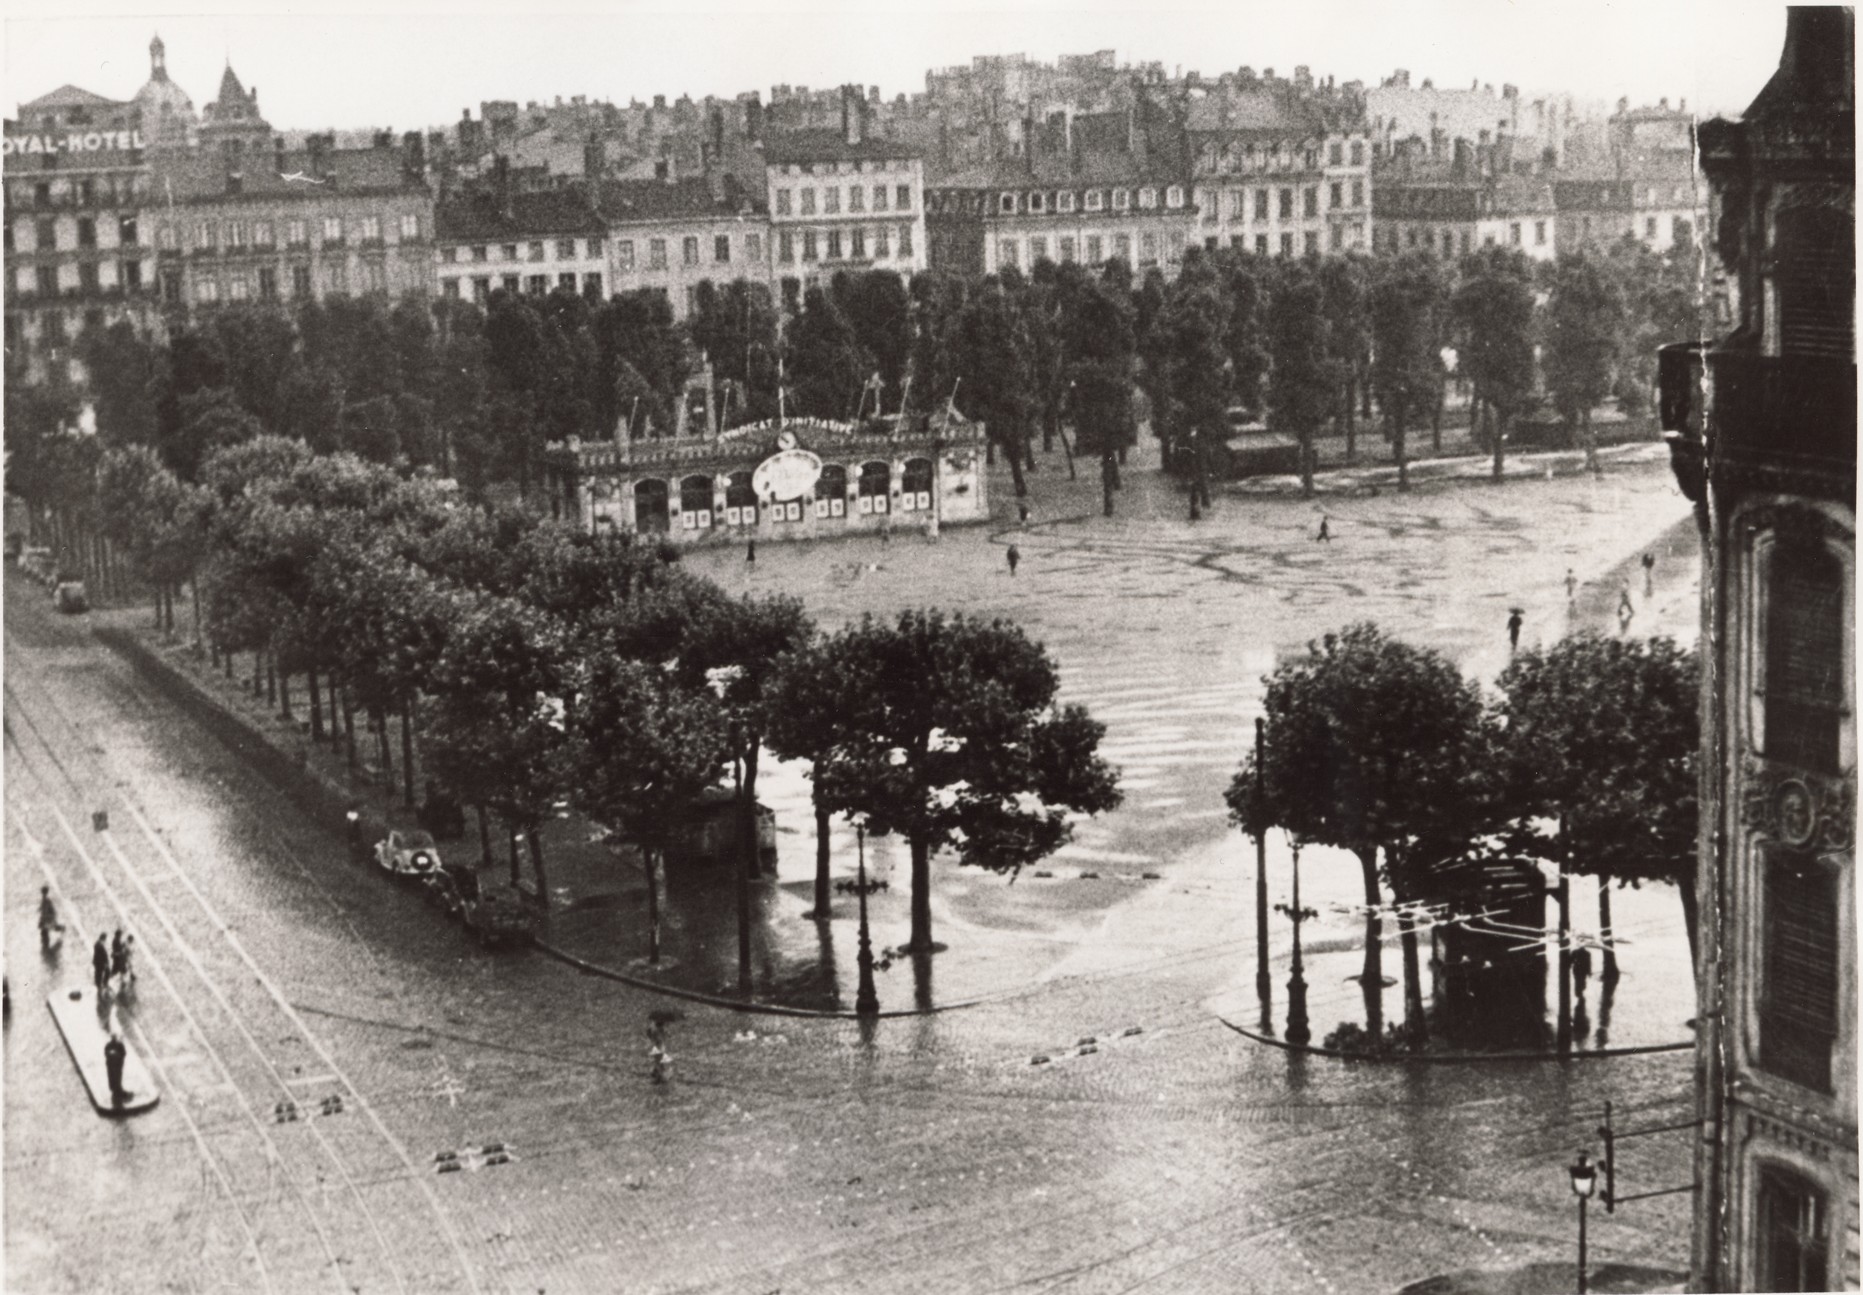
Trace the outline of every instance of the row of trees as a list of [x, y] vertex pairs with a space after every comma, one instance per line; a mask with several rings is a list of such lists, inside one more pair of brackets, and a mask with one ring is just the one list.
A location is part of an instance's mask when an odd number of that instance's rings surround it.
[[491, 859], [490, 817], [510, 834], [515, 881], [518, 836], [526, 840], [539, 894], [549, 895], [541, 827], [564, 802], [643, 850], [652, 880], [694, 800], [736, 764], [744, 866], [755, 860], [754, 799], [762, 751], [810, 761], [818, 820], [817, 916], [829, 915], [827, 816], [838, 812], [907, 837], [913, 859], [912, 944], [930, 948], [929, 858], [949, 847], [966, 863], [1011, 873], [1068, 840], [1070, 812], [1098, 812], [1119, 803], [1114, 772], [1094, 753], [1104, 729], [1079, 708], [1057, 706], [1054, 661], [1011, 624], [916, 612], [823, 635], [794, 598], [734, 598], [679, 565], [675, 549], [583, 534], [516, 509], [471, 506], [450, 483], [425, 473], [403, 474], [350, 453], [316, 454], [305, 442], [262, 436], [209, 451], [191, 484], [142, 444], [104, 450], [94, 476], [95, 510], [139, 578], [157, 591], [157, 615], [172, 632], [177, 591], [192, 584], [196, 632], [230, 676], [240, 654], [285, 717], [295, 717], [292, 681], [299, 678], [312, 739], [343, 743], [356, 763], [358, 716], [384, 776], [393, 779], [392, 728], [400, 724], [403, 796], [413, 806], [416, 750], [429, 778], [477, 813], [482, 852]]
[[1381, 1040], [1381, 911], [1385, 887], [1395, 902], [1402, 951], [1406, 1032], [1416, 1040], [1426, 1036], [1414, 905], [1439, 898], [1436, 879], [1445, 868], [1471, 858], [1541, 859], [1562, 872], [1597, 877], [1603, 925], [1610, 926], [1609, 886], [1664, 880], [1679, 887], [1692, 951], [1697, 937], [1693, 887], [1697, 819], [1698, 665], [1694, 654], [1663, 638], [1630, 641], [1577, 633], [1545, 650], [1522, 650], [1500, 676], [1492, 699], [1440, 654], [1391, 639], [1370, 623], [1359, 623], [1310, 645], [1307, 655], [1286, 661], [1266, 680], [1264, 757], [1248, 756], [1226, 795], [1234, 820], [1249, 834], [1280, 828], [1297, 844], [1322, 844], [1353, 853], [1361, 868], [1368, 923], [1363, 977], [1371, 1035]]
[[89, 374], [89, 391], [9, 383], [6, 438], [14, 487], [36, 503], [58, 505], [69, 449], [52, 443], [88, 398], [105, 444], [150, 444], [182, 481], [195, 482], [211, 450], [267, 432], [387, 465], [432, 466], [476, 494], [499, 482], [530, 490], [547, 440], [668, 433], [702, 353], [720, 381], [727, 424], [787, 413], [835, 419], [956, 406], [987, 425], [1023, 496], [1035, 442], [1099, 460], [1110, 515], [1122, 458], [1144, 416], [1200, 505], [1229, 433], [1226, 411], [1239, 405], [1302, 440], [1310, 483], [1312, 439], [1330, 427], [1346, 435], [1348, 458], [1374, 404], [1403, 476], [1408, 435], [1428, 420], [1439, 437], [1446, 347], [1454, 348], [1500, 472], [1507, 426], [1544, 393], [1588, 447], [1590, 410], [1612, 395], [1635, 407], [1649, 399], [1656, 344], [1702, 331], [1700, 252], [1687, 242], [1659, 256], [1628, 239], [1605, 254], [1578, 252], [1537, 267], [1516, 250], [1486, 248], [1453, 265], [1422, 253], [1289, 259], [1193, 249], [1170, 284], [1154, 269], [1135, 285], [1129, 266], [1038, 263], [1027, 277], [1013, 269], [976, 282], [941, 272], [840, 274], [781, 310], [764, 284], [700, 284], [692, 317], [676, 324], [662, 295], [636, 291], [596, 303], [563, 288], [543, 298], [495, 292], [485, 308], [459, 301], [353, 299], [225, 306], [173, 331], [164, 345], [123, 322], [82, 335], [77, 350]]

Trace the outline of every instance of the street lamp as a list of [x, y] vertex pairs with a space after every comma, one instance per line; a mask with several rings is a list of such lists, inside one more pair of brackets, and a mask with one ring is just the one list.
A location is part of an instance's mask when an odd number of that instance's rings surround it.
[[362, 851], [361, 834], [358, 809], [350, 808], [346, 813], [349, 848], [352, 856], [359, 857]]
[[[1272, 1031], [1272, 995], [1268, 940], [1268, 893], [1266, 871], [1265, 837], [1267, 828], [1264, 821], [1256, 828], [1256, 846], [1257, 990], [1263, 1031]], [[1265, 721], [1257, 716], [1255, 723], [1255, 795], [1258, 815], [1265, 815], [1264, 764], [1264, 743]], [[1195, 497], [1193, 492], [1193, 511], [1195, 506]]]
[[867, 897], [871, 888], [867, 879], [864, 863], [864, 821], [857, 825], [858, 877], [855, 888], [858, 896], [858, 986], [856, 1000], [856, 1014], [864, 1019], [877, 1016], [879, 1008], [873, 976], [873, 958], [868, 920]]
[[1306, 1001], [1307, 986], [1304, 977], [1300, 928], [1303, 921], [1319, 916], [1316, 910], [1302, 906], [1300, 900], [1299, 875], [1300, 848], [1296, 843], [1293, 848], [1293, 895], [1291, 905], [1277, 905], [1276, 909], [1290, 918], [1293, 928], [1293, 946], [1290, 978], [1288, 983], [1289, 995], [1288, 1019], [1285, 1037], [1290, 1044], [1304, 1045], [1310, 1042], [1311, 1036]]
[[1572, 1190], [1578, 1201], [1578, 1237], [1577, 1288], [1578, 1295], [1587, 1295], [1587, 1201], [1594, 1195], [1597, 1179], [1596, 1167], [1592, 1163], [1587, 1152], [1580, 1150], [1574, 1162], [1568, 1168]]

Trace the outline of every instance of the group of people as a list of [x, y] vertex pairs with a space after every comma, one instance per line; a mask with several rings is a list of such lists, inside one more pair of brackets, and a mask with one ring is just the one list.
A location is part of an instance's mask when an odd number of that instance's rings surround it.
[[100, 933], [93, 947], [93, 973], [96, 991], [100, 1002], [106, 993], [121, 995], [133, 986], [135, 978], [132, 962], [134, 936], [125, 934], [119, 927], [110, 938]]

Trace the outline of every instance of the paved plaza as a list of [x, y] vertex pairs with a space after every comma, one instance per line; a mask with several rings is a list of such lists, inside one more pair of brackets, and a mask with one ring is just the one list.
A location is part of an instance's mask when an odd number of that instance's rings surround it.
[[[1612, 1100], [1626, 1124], [1673, 1123], [1691, 1109], [1687, 1053], [1496, 1065], [1376, 1066], [1289, 1055], [1240, 1037], [1221, 1018], [1253, 1011], [1253, 848], [1227, 824], [1220, 796], [1250, 737], [1264, 673], [1319, 633], [1367, 618], [1490, 679], [1505, 662], [1507, 608], [1525, 608], [1528, 644], [1603, 620], [1632, 579], [1636, 632], [1694, 637], [1693, 525], [1658, 448], [1616, 452], [1596, 480], [1563, 455], [1520, 461], [1504, 484], [1445, 473], [1399, 495], [1378, 472], [1334, 475], [1313, 501], [1281, 489], [1233, 488], [1195, 525], [1155, 470], [1135, 461], [1115, 519], [1098, 517], [1096, 480], [1062, 483], [1044, 458], [1030, 522], [819, 545], [708, 549], [685, 560], [731, 589], [797, 594], [825, 626], [923, 604], [1017, 620], [1058, 659], [1064, 694], [1105, 721], [1127, 802], [1015, 882], [938, 865], [933, 922], [948, 951], [881, 972], [883, 1006], [977, 1004], [882, 1022], [740, 1014], [686, 1002], [670, 1033], [673, 1082], [656, 1087], [646, 1073], [646, 1013], [672, 1000], [528, 952], [486, 956], [417, 896], [348, 861], [339, 826], [314, 819], [29, 585], [7, 584], [7, 1192], [8, 1286], [19, 1290], [868, 1291], [1391, 1290], [1436, 1274], [1570, 1261], [1573, 1219], [1562, 1167]], [[829, 1008], [852, 999], [851, 899], [826, 926], [802, 921], [815, 850], [803, 771], [770, 766], [759, 789], [779, 820], [780, 875], [762, 897], [758, 996]], [[118, 1015], [165, 1090], [161, 1106], [129, 1123], [94, 1116], [42, 999], [88, 972], [88, 941], [124, 925], [142, 947], [139, 986]], [[1620, 894], [1617, 922], [1630, 933], [1610, 1043], [1685, 1040], [1687, 955], [1674, 891]], [[1684, 1267], [1686, 1195], [1593, 1217], [1593, 1257], [1663, 1272]], [[625, 968], [639, 956], [636, 887], [623, 875], [551, 932], [580, 956]], [[699, 890], [670, 896], [678, 960], [667, 981], [706, 992], [733, 978], [735, 946]], [[1353, 1010], [1349, 918], [1322, 918], [1308, 933], [1316, 1035]], [[1631, 1143], [1622, 1173], [1640, 1191], [1687, 1180], [1685, 1137]], [[904, 940], [904, 862], [897, 843], [869, 841], [869, 866], [901, 881], [876, 904], [876, 944]], [[1357, 870], [1310, 850], [1302, 859], [1308, 902], [1353, 898]], [[39, 954], [34, 923], [39, 885], [52, 884], [70, 930], [54, 957]], [[592, 870], [563, 867], [569, 902], [595, 894]], [[1286, 896], [1287, 858], [1278, 843], [1269, 858], [1272, 899]], [[835, 871], [853, 871], [853, 834], [835, 825]], [[1659, 555], [1647, 592], [1638, 561]]]

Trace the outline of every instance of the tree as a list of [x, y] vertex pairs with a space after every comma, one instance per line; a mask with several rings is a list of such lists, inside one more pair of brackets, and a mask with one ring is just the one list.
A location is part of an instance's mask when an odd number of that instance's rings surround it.
[[1509, 249], [1489, 248], [1463, 259], [1460, 284], [1451, 302], [1457, 334], [1458, 364], [1472, 384], [1474, 399], [1492, 410], [1495, 417], [1492, 444], [1494, 480], [1504, 475], [1506, 434], [1510, 420], [1524, 407], [1533, 389], [1534, 367], [1532, 330], [1535, 311], [1531, 267], [1523, 253]]
[[553, 619], [510, 599], [481, 596], [469, 603], [449, 607], [442, 646], [426, 679], [426, 699], [421, 708], [423, 745], [430, 770], [461, 802], [491, 809], [512, 829], [525, 834], [536, 879], [538, 901], [548, 907], [549, 893], [540, 830], [562, 794], [567, 716], [563, 631]]
[[[1599, 878], [1602, 924], [1610, 926], [1608, 882], [1633, 886], [1648, 880], [1674, 883], [1680, 896], [1692, 955], [1697, 951], [1698, 921], [1695, 892], [1698, 810], [1696, 773], [1699, 747], [1699, 664], [1695, 654], [1666, 638], [1614, 639], [1584, 632], [1566, 637], [1549, 649], [1521, 651], [1500, 676], [1496, 716], [1503, 726], [1510, 844], [1572, 872]], [[1607, 941], [1607, 957], [1613, 970], [1615, 954]]]
[[1365, 379], [1370, 358], [1369, 271], [1362, 255], [1351, 253], [1321, 260], [1319, 274], [1324, 312], [1327, 320], [1326, 335], [1332, 369], [1339, 384], [1339, 412], [1334, 418], [1345, 430], [1347, 463], [1355, 461], [1355, 406], [1359, 383]]
[[819, 288], [810, 288], [805, 294], [803, 311], [788, 330], [788, 378], [792, 395], [791, 412], [805, 416], [844, 421], [854, 416], [863, 386], [875, 368], [874, 359], [833, 297]]
[[1567, 427], [1568, 438], [1581, 433], [1588, 470], [1601, 475], [1591, 411], [1611, 393], [1620, 336], [1626, 324], [1622, 293], [1604, 266], [1588, 252], [1561, 253], [1554, 266], [1545, 325], [1543, 361], [1546, 386]]
[[764, 743], [781, 760], [806, 760], [812, 765], [811, 796], [816, 828], [816, 865], [813, 908], [807, 916], [821, 922], [831, 917], [830, 822], [833, 813], [825, 766], [837, 739], [843, 691], [820, 656], [820, 641], [812, 639], [795, 647], [777, 665], [770, 687], [766, 690]]
[[881, 397], [897, 409], [911, 348], [910, 302], [906, 286], [900, 276], [884, 269], [857, 273], [838, 273], [832, 283], [833, 295], [862, 347], [870, 354], [882, 384]]
[[[785, 723], [808, 727], [826, 742], [813, 770], [831, 809], [855, 816], [874, 831], [900, 831], [909, 843], [912, 862], [911, 951], [932, 952], [928, 862], [934, 850], [954, 846], [962, 862], [1012, 874], [1065, 842], [1072, 833], [1067, 814], [1110, 810], [1120, 802], [1115, 771], [1095, 753], [1103, 728], [1079, 707], [1054, 705], [1059, 676], [1048, 654], [1010, 623], [908, 610], [891, 626], [867, 618], [825, 641], [819, 652], [791, 656], [770, 686], [768, 706]], [[840, 693], [829, 713], [798, 714], [821, 705], [832, 689]]]
[[756, 818], [756, 784], [768, 709], [767, 692], [779, 661], [805, 645], [814, 636], [814, 626], [799, 600], [782, 596], [728, 599], [714, 595], [694, 602], [688, 615], [678, 657], [677, 675], [692, 691], [707, 690], [716, 696], [727, 719], [731, 758], [742, 767], [737, 808], [739, 832], [738, 886], [740, 977], [749, 984], [750, 877], [760, 872]]
[[720, 704], [708, 695], [677, 687], [663, 671], [630, 659], [610, 646], [581, 657], [572, 668], [573, 705], [567, 707], [565, 760], [572, 802], [593, 820], [618, 831], [641, 846], [649, 884], [651, 961], [658, 962], [658, 876], [673, 827], [702, 791], [716, 783], [729, 750], [726, 719]]
[[1119, 488], [1119, 456], [1136, 441], [1131, 395], [1136, 356], [1133, 310], [1125, 297], [1097, 280], [1083, 282], [1063, 311], [1064, 351], [1068, 357], [1069, 405], [1080, 453], [1099, 457], [1105, 516], [1113, 516], [1115, 491]]
[[1330, 361], [1322, 289], [1307, 265], [1295, 264], [1281, 271], [1269, 292], [1265, 332], [1270, 361], [1267, 402], [1271, 423], [1277, 430], [1294, 433], [1300, 444], [1303, 497], [1313, 495], [1314, 437], [1336, 409], [1336, 381]]
[[988, 284], [968, 301], [956, 319], [953, 340], [958, 370], [962, 377], [960, 407], [972, 419], [985, 421], [988, 439], [1008, 457], [1017, 499], [1029, 494], [1022, 466], [1027, 462], [1030, 425], [1036, 409], [1031, 345], [1027, 330], [1005, 288]]
[[1198, 257], [1192, 257], [1168, 292], [1152, 326], [1156, 340], [1151, 363], [1162, 367], [1166, 376], [1159, 389], [1170, 407], [1165, 424], [1173, 429], [1173, 441], [1167, 445], [1170, 461], [1188, 468], [1191, 479], [1191, 518], [1211, 503], [1207, 482], [1212, 465], [1221, 461], [1226, 450], [1229, 391], [1225, 367], [1229, 304], [1223, 283]]
[[216, 449], [250, 440], [262, 434], [264, 427], [240, 405], [233, 391], [229, 387], [202, 388], [180, 398], [179, 421], [175, 436], [163, 447], [165, 461], [183, 480], [197, 480], [203, 460]]
[[[776, 416], [778, 314], [767, 286], [740, 279], [719, 287], [704, 280], [697, 289], [697, 309], [687, 324], [693, 340], [705, 353], [721, 383], [736, 384], [742, 394], [735, 402], [726, 396], [727, 408], [722, 415], [727, 424], [762, 420]], [[629, 405], [620, 406], [619, 413], [626, 416], [634, 393], [645, 388], [645, 379], [629, 364], [617, 380], [628, 384]]]
[[[1427, 898], [1430, 872], [1463, 853], [1485, 830], [1492, 795], [1484, 773], [1490, 766], [1492, 741], [1478, 689], [1440, 654], [1389, 639], [1374, 625], [1362, 621], [1309, 646], [1306, 656], [1286, 660], [1266, 680], [1263, 803], [1255, 801], [1255, 757], [1248, 755], [1225, 796], [1235, 818], [1252, 832], [1280, 826], [1299, 841], [1348, 849], [1359, 861], [1368, 919], [1362, 980], [1370, 1034], [1382, 1040], [1381, 873], [1401, 906]], [[1398, 918], [1404, 954], [1406, 1027], [1420, 1039], [1424, 1026], [1415, 924], [1402, 906]]]
[[1441, 385], [1441, 351], [1447, 292], [1435, 258], [1425, 254], [1412, 253], [1380, 261], [1369, 293], [1369, 311], [1373, 353], [1370, 378], [1390, 429], [1400, 491], [1408, 488], [1407, 430], [1433, 411]]
[[1247, 253], [1230, 252], [1219, 259], [1219, 268], [1226, 278], [1231, 306], [1228, 330], [1224, 339], [1234, 399], [1252, 414], [1260, 414], [1264, 403], [1263, 384], [1271, 362], [1264, 329], [1265, 306], [1271, 290], [1273, 262]]

